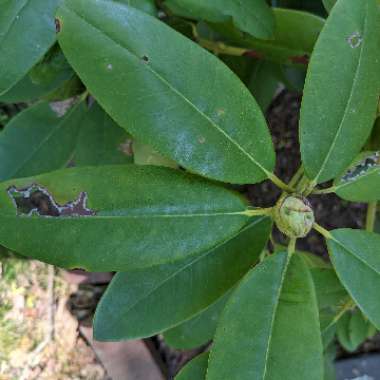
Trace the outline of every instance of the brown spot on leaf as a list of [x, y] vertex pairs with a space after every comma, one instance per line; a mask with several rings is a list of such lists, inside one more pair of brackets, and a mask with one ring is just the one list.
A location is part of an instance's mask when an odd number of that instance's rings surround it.
[[132, 139], [127, 139], [124, 143], [120, 144], [118, 149], [123, 153], [128, 156], [133, 156], [133, 143]]
[[87, 199], [87, 192], [81, 192], [76, 200], [67, 203], [61, 206], [54, 199], [48, 190], [36, 184], [33, 184], [25, 189], [18, 189], [13, 186], [8, 189], [8, 193], [15, 205], [18, 215], [26, 215], [30, 216], [35, 215], [56, 217], [67, 216], [94, 216], [96, 212], [86, 207]]
[[204, 136], [200, 136], [198, 140], [198, 141], [200, 144], [204, 144], [206, 142], [206, 138]]

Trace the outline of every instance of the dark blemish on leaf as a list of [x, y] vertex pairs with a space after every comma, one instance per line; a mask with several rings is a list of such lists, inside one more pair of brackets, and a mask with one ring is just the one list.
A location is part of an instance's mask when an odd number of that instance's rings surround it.
[[127, 139], [125, 142], [119, 145], [118, 149], [127, 156], [133, 156], [133, 143], [132, 139]]
[[342, 181], [345, 182], [353, 181], [365, 174], [372, 168], [380, 167], [380, 152], [376, 152], [366, 157], [359, 163], [347, 171], [347, 173], [342, 177]]
[[245, 56], [257, 59], [261, 59], [265, 56], [263, 54], [254, 50], [251, 50], [247, 51], [242, 55]]
[[7, 191], [13, 202], [17, 210], [17, 214], [30, 216], [35, 215], [55, 217], [70, 216], [91, 216], [95, 215], [95, 212], [86, 207], [87, 199], [87, 192], [81, 192], [76, 200], [69, 202], [62, 206], [56, 203], [52, 195], [48, 191], [48, 190], [36, 184], [33, 184], [25, 189], [18, 189], [14, 186], [10, 187]]
[[361, 44], [363, 40], [363, 39], [359, 32], [355, 32], [347, 38], [347, 41], [351, 48], [358, 48]]
[[59, 33], [61, 30], [61, 21], [57, 18], [55, 18], [55, 23], [56, 33]]
[[308, 65], [310, 59], [309, 55], [305, 54], [304, 55], [298, 56], [293, 56], [289, 58], [291, 62], [295, 64], [299, 64]]
[[144, 61], [145, 62], [149, 62], [149, 57], [145, 55], [142, 57], [143, 62]]

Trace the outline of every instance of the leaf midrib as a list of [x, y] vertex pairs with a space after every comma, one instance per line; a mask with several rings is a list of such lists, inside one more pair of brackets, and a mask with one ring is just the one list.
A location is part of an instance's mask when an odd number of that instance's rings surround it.
[[327, 154], [323, 162], [319, 171], [315, 177], [313, 181], [317, 183], [319, 178], [325, 169], [330, 158], [336, 145], [338, 139], [342, 131], [343, 125], [346, 119], [348, 114], [348, 110], [351, 105], [351, 103], [354, 93], [354, 89], [356, 89], [356, 85], [357, 83], [361, 65], [362, 63], [362, 57], [364, 48], [366, 44], [366, 38], [364, 38], [367, 34], [368, 8], [368, 1], [366, 4], [366, 13], [365, 11], [366, 16], [364, 20], [363, 29], [363, 39], [362, 43], [360, 47], [360, 52], [355, 74], [349, 97], [346, 105], [337, 131]]
[[265, 360], [264, 369], [262, 377], [262, 380], [266, 379], [268, 361], [272, 340], [274, 324], [275, 323], [276, 315], [279, 305], [281, 295], [286, 275], [290, 260], [289, 254], [287, 254], [286, 261], [285, 265], [282, 271], [282, 274], [277, 294], [276, 295], [276, 300], [275, 307], [273, 311], [272, 316], [269, 333], [269, 338], [267, 348], [265, 354]]
[[0, 215], [1, 218], [6, 218], [10, 219], [15, 218], [21, 218], [35, 220], [35, 219], [58, 220], [99, 220], [106, 219], [104, 220], [115, 219], [127, 219], [150, 218], [175, 218], [208, 217], [245, 215], [248, 219], [247, 210], [241, 210], [243, 211], [229, 212], [220, 212], [204, 213], [182, 214], [144, 214], [122, 215], [103, 215], [83, 216], [85, 215], [77, 216], [63, 216], [57, 217], [46, 215], [41, 215], [36, 217], [25, 215]]
[[[210, 124], [220, 133], [225, 137], [236, 147], [267, 176], [271, 173], [266, 169], [250, 154], [235, 140], [230, 136], [221, 128], [207, 115], [193, 104], [187, 97], [178, 90], [168, 81], [161, 75], [157, 72], [147, 63], [143, 65], [147, 69], [172, 91], [182, 99], [192, 108], [204, 118]], [[136, 59], [140, 61], [140, 57], [119, 42], [115, 40], [108, 34], [104, 30], [99, 29], [73, 10], [67, 7], [66, 3], [64, 6], [65, 9], [86, 24], [97, 31], [123, 50]]]
[[339, 240], [335, 237], [333, 235], [332, 240], [347, 252], [352, 256], [363, 264], [370, 269], [380, 276], [380, 270], [374, 267], [364, 259], [359, 256], [357, 256], [355, 252], [351, 250], [346, 246]]

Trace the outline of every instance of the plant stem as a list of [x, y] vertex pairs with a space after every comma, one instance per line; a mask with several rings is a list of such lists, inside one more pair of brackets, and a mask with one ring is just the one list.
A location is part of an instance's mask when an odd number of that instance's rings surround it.
[[317, 223], [314, 223], [313, 226], [313, 228], [327, 239], [333, 239], [333, 237], [329, 231], [325, 229]]
[[274, 174], [270, 173], [267, 173], [269, 179], [278, 187], [284, 191], [288, 193], [292, 193], [296, 191], [295, 190], [292, 186], [288, 185], [285, 183], [279, 178]]
[[291, 238], [289, 242], [288, 249], [288, 253], [290, 258], [293, 254], [294, 254], [296, 246], [296, 240], [298, 239], [294, 238]]
[[217, 55], [221, 54], [226, 55], [237, 56], [241, 56], [253, 49], [250, 49], [244, 48], [226, 45], [226, 44], [222, 42], [214, 41], [203, 39], [199, 38], [201, 39], [198, 39], [198, 43], [203, 47]]
[[336, 186], [334, 186], [324, 189], [316, 189], [312, 191], [312, 194], [320, 195], [321, 194], [328, 194], [333, 193], [335, 192], [337, 188]]
[[333, 320], [330, 322], [328, 326], [324, 328], [323, 332], [327, 331], [329, 328], [339, 321], [342, 316], [349, 310], [355, 307], [355, 304], [353, 300], [351, 299], [345, 303], [341, 308], [338, 313], [334, 316]]
[[289, 186], [294, 187], [297, 185], [301, 178], [303, 174], [303, 166], [301, 165], [290, 181], [289, 184]]
[[267, 215], [268, 216], [272, 214], [273, 210], [273, 209], [271, 206], [270, 208], [266, 208], [248, 209], [243, 213], [249, 216], [263, 216]]
[[376, 218], [377, 208], [377, 202], [372, 202], [368, 204], [366, 219], [366, 230], [370, 232], [373, 232]]

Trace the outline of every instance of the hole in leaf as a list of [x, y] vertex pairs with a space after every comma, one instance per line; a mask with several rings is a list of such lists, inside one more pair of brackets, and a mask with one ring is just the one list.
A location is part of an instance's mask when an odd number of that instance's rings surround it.
[[55, 23], [56, 33], [59, 33], [61, 30], [61, 23], [59, 19], [57, 18], [55, 18]]
[[31, 186], [23, 189], [18, 189], [13, 186], [8, 189], [8, 193], [15, 205], [18, 215], [26, 215], [30, 216], [35, 215], [56, 217], [65, 216], [91, 216], [96, 215], [94, 211], [86, 207], [87, 199], [87, 192], [81, 192], [76, 200], [67, 203], [61, 206], [56, 202], [51, 194], [44, 188], [33, 183]]
[[367, 173], [367, 171], [371, 169], [371, 168], [378, 167], [380, 166], [380, 152], [376, 152], [366, 157], [361, 161], [357, 164], [348, 170], [346, 174], [342, 177], [342, 181], [345, 182], [356, 180], [359, 177]]

